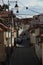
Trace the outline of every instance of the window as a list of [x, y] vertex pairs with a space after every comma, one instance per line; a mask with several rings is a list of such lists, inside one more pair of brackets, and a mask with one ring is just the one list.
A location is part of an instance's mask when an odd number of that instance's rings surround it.
[[35, 20], [38, 20], [37, 16], [36, 18], [35, 16]]

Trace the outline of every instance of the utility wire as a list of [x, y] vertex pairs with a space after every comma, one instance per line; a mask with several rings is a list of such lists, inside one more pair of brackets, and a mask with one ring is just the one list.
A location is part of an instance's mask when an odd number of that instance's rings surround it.
[[[39, 13], [41, 12], [36, 12], [38, 11], [33, 10], [28, 7], [28, 9], [32, 11], [32, 12]], [[19, 1], [25, 8], [27, 7], [22, 3]]]
[[[38, 12], [34, 10], [33, 10], [28, 7], [29, 10], [36, 13], [41, 13], [39, 12]], [[22, 4], [20, 0], [19, 3], [21, 3], [23, 7], [27, 8], [26, 7], [23, 3]], [[19, 8], [21, 8], [20, 6]], [[15, 0], [15, 2], [16, 2], [16, 1]]]
[[[40, 13], [36, 11], [31, 9], [28, 7], [29, 10], [36, 13]], [[26, 8], [26, 6], [22, 3], [20, 2], [22, 1], [18, 1], [22, 4], [22, 6]], [[31, 15], [29, 14], [15, 14], [18, 15]], [[4, 1], [2, 0], [2, 1], [4, 5]], [[20, 6], [20, 8], [21, 8], [21, 7]]]
[[[33, 10], [28, 7], [29, 10], [36, 13], [41, 13], [39, 12], [38, 12], [34, 10]], [[26, 8], [26, 6], [20, 1], [18, 2], [20, 2], [22, 6]], [[3, 5], [4, 3], [4, 1], [2, 0]], [[10, 1], [9, 0], [9, 2], [10, 2]], [[16, 1], [15, 0], [15, 2], [16, 2]], [[20, 6], [20, 8], [21, 8], [21, 7]]]

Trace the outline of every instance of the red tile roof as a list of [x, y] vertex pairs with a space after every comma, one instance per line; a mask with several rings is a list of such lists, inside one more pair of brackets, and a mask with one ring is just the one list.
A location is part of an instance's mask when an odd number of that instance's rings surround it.
[[[0, 17], [8, 17], [8, 13], [11, 17], [11, 11], [7, 12], [9, 11], [1, 11], [0, 13]], [[15, 14], [12, 15], [15, 16]]]

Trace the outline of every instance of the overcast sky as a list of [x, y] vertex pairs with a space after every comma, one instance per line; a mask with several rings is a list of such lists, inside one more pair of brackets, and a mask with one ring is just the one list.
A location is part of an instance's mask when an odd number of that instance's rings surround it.
[[[43, 13], [43, 0], [18, 0], [19, 12], [18, 14], [29, 14], [29, 15], [18, 15], [19, 17], [30, 17], [30, 16], [36, 15], [36, 14]], [[15, 1], [17, 1], [17, 0], [9, 0], [10, 3], [10, 10], [11, 8], [14, 8], [13, 10], [15, 14], [16, 11], [14, 7], [15, 6]], [[8, 3], [8, 0], [3, 0], [5, 4], [6, 3], [7, 4]], [[26, 9], [25, 6], [28, 6], [29, 9], [27, 11]], [[2, 4], [2, 0], [0, 0], [0, 4]], [[31, 11], [31, 8], [32, 10], [36, 11], [36, 12]], [[39, 13], [36, 13], [36, 12], [39, 12]], [[11, 1], [12, 1], [12, 2]], [[30, 10], [29, 10], [30, 9]]]

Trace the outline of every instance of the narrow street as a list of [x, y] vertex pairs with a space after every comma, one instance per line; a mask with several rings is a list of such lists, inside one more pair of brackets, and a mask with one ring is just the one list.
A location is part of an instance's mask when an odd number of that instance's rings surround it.
[[16, 47], [16, 49], [15, 47], [11, 58], [10, 65], [40, 65], [40, 64], [37, 58], [34, 53], [33, 49], [30, 47]]
[[40, 65], [38, 61], [33, 52], [32, 48], [17, 48], [13, 50], [15, 51], [14, 52], [11, 59], [10, 65]]
[[43, 0], [0, 0], [0, 65], [43, 65]]

